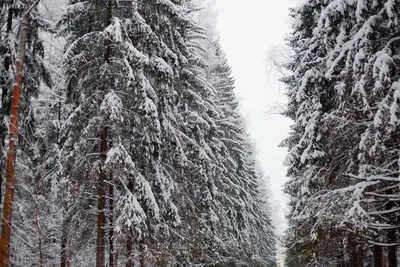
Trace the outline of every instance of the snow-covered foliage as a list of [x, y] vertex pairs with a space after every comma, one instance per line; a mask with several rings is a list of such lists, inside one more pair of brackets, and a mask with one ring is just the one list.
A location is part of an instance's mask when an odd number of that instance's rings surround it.
[[[124, 1], [43, 0], [32, 6], [20, 109], [21, 115], [19, 146], [17, 161], [11, 251], [11, 266], [137, 266], [136, 261], [142, 266], [275, 266], [275, 239], [269, 213], [268, 198], [263, 187], [262, 174], [256, 167], [256, 157], [234, 94], [234, 83], [229, 66], [219, 45], [215, 28], [216, 14], [211, 2], [207, 2], [208, 10], [200, 9], [191, 1], [166, 0]], [[9, 119], [9, 106], [14, 64], [12, 55], [17, 49], [17, 39], [24, 1], [0, 3], [0, 86], [2, 94], [0, 116], [0, 145], [2, 153], [8, 145], [6, 141]]]
[[[397, 225], [395, 218], [398, 211], [396, 201], [391, 197], [398, 193], [398, 148], [396, 140], [398, 108], [397, 93], [398, 71], [399, 5], [392, 1], [333, 0], [329, 1], [307, 0], [291, 11], [294, 19], [292, 35], [289, 42], [295, 53], [288, 67], [294, 74], [285, 79], [289, 104], [286, 114], [295, 121], [291, 135], [283, 144], [290, 149], [286, 162], [291, 179], [286, 186], [286, 192], [291, 195], [292, 210], [289, 218], [290, 228], [287, 233], [290, 267], [308, 263], [314, 266], [332, 266], [349, 261], [361, 266], [357, 254], [373, 252], [365, 243], [380, 245], [396, 243], [393, 226]], [[389, 248], [389, 262], [393, 263], [393, 249]], [[337, 240], [335, 247], [331, 247], [333, 235]], [[373, 262], [373, 257], [365, 258], [364, 262]]]

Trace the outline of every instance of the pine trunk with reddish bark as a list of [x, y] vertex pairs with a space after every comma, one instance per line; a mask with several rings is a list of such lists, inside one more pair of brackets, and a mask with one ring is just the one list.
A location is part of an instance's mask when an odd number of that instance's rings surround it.
[[19, 36], [19, 48], [15, 68], [15, 72], [11, 103], [11, 108], [9, 132], [9, 145], [7, 153], [5, 174], [6, 184], [4, 195], [2, 221], [0, 241], [0, 267], [6, 267], [10, 266], [10, 244], [11, 236], [12, 216], [14, 196], [15, 176], [15, 167], [17, 150], [18, 130], [19, 109], [21, 88], [22, 87], [23, 67], [23, 61], [25, 56], [30, 14], [31, 9], [33, 8], [33, 3], [32, 6], [28, 6], [23, 15]]

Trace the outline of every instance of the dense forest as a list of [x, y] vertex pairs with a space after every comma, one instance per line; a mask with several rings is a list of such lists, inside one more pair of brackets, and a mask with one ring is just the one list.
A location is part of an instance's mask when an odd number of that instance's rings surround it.
[[276, 266], [275, 253], [276, 239], [271, 221], [271, 211], [263, 173], [258, 167], [254, 144], [247, 133], [245, 121], [240, 112], [231, 70], [219, 42], [212, 1], [169, 0], [1, 0], [0, 5], [0, 83], [1, 93], [0, 126], [0, 146], [2, 155], [0, 163], [1, 205], [0, 266], [125, 267], [142, 266]]
[[286, 66], [290, 73], [282, 79], [287, 88], [288, 106], [284, 114], [294, 120], [290, 134], [282, 144], [290, 150], [286, 160], [289, 179], [285, 186], [285, 191], [290, 197], [289, 227], [285, 236], [287, 251], [286, 265], [290, 267], [312, 266], [399, 267], [397, 248], [399, 244], [400, 206], [400, 141], [400, 2], [396, 0], [304, 0], [291, 10], [293, 25], [289, 40], [293, 55]]
[[286, 267], [400, 267], [400, 255], [397, 251], [400, 244], [400, 6], [400, 0], [300, 0], [290, 9], [291, 29], [287, 41], [291, 56], [280, 70], [288, 101], [283, 115], [293, 120], [290, 132], [280, 145], [288, 150], [285, 162], [288, 180], [283, 191], [289, 197], [288, 228], [280, 241], [275, 234], [268, 182], [258, 163], [256, 147], [248, 132], [235, 91], [235, 81], [216, 28], [217, 12], [214, 0], [0, 0], [0, 7], [0, 192], [1, 229], [0, 234], [0, 267], [50, 266], [105, 267], [200, 266], [207, 267], [277, 267], [276, 251], [281, 240], [285, 248]]

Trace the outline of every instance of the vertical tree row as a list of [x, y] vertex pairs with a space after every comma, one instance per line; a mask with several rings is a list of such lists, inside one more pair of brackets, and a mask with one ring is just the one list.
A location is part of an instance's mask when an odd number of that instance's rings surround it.
[[399, 5], [396, 1], [309, 1], [303, 3], [291, 11], [295, 22], [289, 43], [295, 53], [288, 67], [293, 73], [285, 79], [289, 104], [286, 115], [294, 120], [290, 137], [283, 144], [290, 149], [287, 159], [290, 179], [285, 189], [291, 197], [291, 210], [286, 240], [289, 266], [362, 266], [366, 264], [376, 266], [397, 266], [398, 224], [398, 153], [396, 138], [398, 130], [398, 103], [397, 98], [399, 38]]

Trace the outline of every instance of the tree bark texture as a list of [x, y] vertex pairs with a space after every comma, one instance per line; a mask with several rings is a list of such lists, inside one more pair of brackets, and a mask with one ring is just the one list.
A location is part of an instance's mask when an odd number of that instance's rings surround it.
[[19, 37], [19, 46], [18, 57], [16, 61], [14, 81], [11, 103], [11, 109], [9, 131], [9, 145], [7, 153], [5, 175], [6, 181], [6, 185], [4, 194], [3, 209], [0, 243], [0, 267], [6, 267], [10, 266], [10, 242], [11, 236], [12, 216], [14, 195], [15, 177], [15, 166], [17, 150], [18, 128], [19, 109], [23, 70], [23, 61], [25, 56], [28, 30], [31, 7], [26, 9], [23, 15]]
[[[109, 266], [112, 267], [114, 266], [114, 243], [113, 237], [114, 233], [113, 216], [113, 204], [114, 206], [113, 199], [114, 196], [113, 191], [113, 185], [110, 183], [109, 188], [109, 244], [110, 248], [109, 257]], [[110, 174], [110, 181], [111, 183], [112, 181], [112, 177]]]
[[[397, 267], [397, 246], [395, 245], [397, 242], [396, 234], [396, 229], [389, 229], [387, 233], [387, 240], [389, 244], [394, 244], [387, 247], [388, 251], [387, 256], [388, 256], [387, 261], [388, 267]], [[396, 207], [396, 204], [392, 201], [388, 201], [385, 206], [386, 211], [387, 210], [391, 210]], [[398, 220], [397, 219], [393, 214], [390, 218], [391, 222], [394, 223]], [[393, 189], [388, 193], [394, 194], [396, 193]]]
[[[397, 267], [397, 246], [388, 246], [388, 267]], [[396, 234], [396, 230], [394, 229], [392, 229], [388, 231], [388, 243], [397, 243]]]
[[363, 267], [363, 254], [361, 245], [359, 245], [355, 244], [353, 252], [353, 257], [352, 266], [355, 267]]
[[61, 243], [61, 262], [60, 267], [67, 267], [67, 244], [68, 238], [67, 233], [65, 229], [64, 228], [62, 232]]
[[[105, 223], [106, 187], [105, 183], [106, 179], [106, 173], [104, 169], [104, 164], [106, 160], [108, 148], [107, 141], [108, 130], [107, 126], [103, 126], [100, 135], [100, 162], [101, 162], [99, 178], [98, 183], [98, 203], [97, 226], [96, 251], [96, 267], [104, 267], [105, 245]], [[105, 25], [109, 25], [112, 15], [112, 0], [109, 0], [108, 3]], [[110, 44], [106, 42], [105, 63], [109, 61], [111, 50]], [[97, 7], [101, 7], [102, 3], [96, 2]]]
[[140, 267], [145, 267], [145, 255], [146, 251], [144, 241], [142, 241], [144, 240], [140, 241]]
[[382, 257], [384, 256], [382, 253], [382, 247], [378, 246], [375, 245], [373, 249], [373, 257], [374, 267], [384, 267], [384, 265], [382, 265], [382, 261], [383, 261]]
[[99, 177], [98, 184], [98, 196], [97, 219], [97, 228], [96, 251], [96, 267], [104, 267], [105, 243], [105, 238], [104, 240], [105, 232], [105, 201], [106, 191], [105, 189], [106, 173], [104, 169], [104, 164], [106, 160], [107, 154], [107, 138], [108, 128], [104, 125], [100, 135], [100, 156], [101, 164]]

